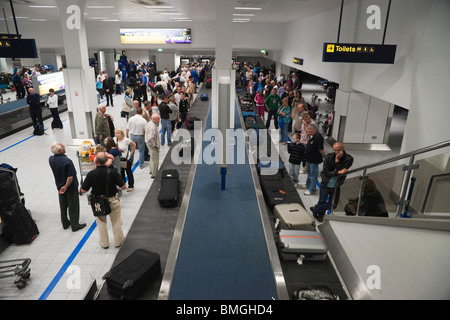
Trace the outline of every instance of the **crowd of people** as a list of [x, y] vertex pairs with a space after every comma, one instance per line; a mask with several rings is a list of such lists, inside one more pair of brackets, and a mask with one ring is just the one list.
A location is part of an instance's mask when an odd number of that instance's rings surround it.
[[[273, 64], [269, 69], [257, 63], [253, 65], [247, 61], [234, 64], [238, 74], [238, 81], [243, 89], [249, 92], [255, 104], [258, 114], [265, 123], [266, 128], [270, 128], [273, 119], [275, 129], [279, 129], [279, 143], [287, 146], [287, 151], [289, 155], [289, 173], [295, 187], [305, 189], [304, 195], [308, 196], [315, 195], [319, 186], [320, 190], [318, 204], [309, 208], [314, 216], [321, 222], [326, 211], [332, 207], [336, 209], [340, 195], [340, 187], [344, 182], [348, 171], [353, 163], [353, 157], [346, 152], [342, 142], [336, 142], [333, 146], [333, 152], [325, 155], [324, 146], [324, 136], [331, 135], [331, 127], [333, 123], [334, 108], [325, 121], [325, 134], [320, 134], [319, 125], [315, 120], [317, 109], [306, 102], [302, 95], [302, 86], [301, 73], [294, 71], [287, 75], [281, 73], [276, 77]], [[299, 184], [299, 173], [307, 174], [306, 183]], [[372, 191], [376, 196], [377, 201], [383, 202], [381, 194]], [[322, 163], [323, 169], [319, 175], [319, 167]], [[382, 216], [386, 214], [384, 209]], [[362, 212], [368, 211], [365, 208]], [[321, 180], [319, 184], [319, 176]]]
[[[115, 246], [119, 248], [125, 239], [121, 230], [120, 205], [120, 195], [122, 190], [133, 191], [135, 181], [132, 169], [136, 150], [140, 151], [138, 161], [141, 169], [145, 168], [145, 162], [149, 161], [149, 173], [152, 179], [158, 174], [160, 148], [167, 143], [169, 147], [172, 143], [172, 135], [177, 126], [185, 120], [198, 85], [208, 77], [210, 70], [209, 65], [196, 65], [180, 66], [176, 72], [169, 73], [167, 69], [160, 73], [154, 72], [154, 66], [129, 62], [125, 69], [118, 69], [114, 78], [110, 78], [101, 71], [97, 76], [97, 90], [102, 83], [100, 94], [107, 95], [107, 105], [99, 106], [95, 121], [95, 139], [98, 143], [95, 158], [96, 169], [89, 172], [81, 186], [81, 193], [91, 192], [93, 196], [106, 194], [114, 237]], [[280, 129], [280, 143], [287, 144], [290, 166], [289, 171], [293, 181], [298, 187], [307, 189], [305, 195], [315, 195], [319, 174], [319, 165], [323, 163], [320, 186], [320, 196], [317, 205], [310, 208], [317, 219], [322, 219], [325, 211], [332, 206], [336, 207], [339, 197], [339, 188], [345, 179], [345, 174], [354, 162], [352, 156], [345, 152], [343, 144], [338, 142], [333, 145], [334, 153], [324, 154], [324, 138], [318, 131], [317, 125], [312, 118], [301, 92], [301, 82], [296, 74], [289, 75], [285, 80], [282, 74], [276, 79], [270, 79], [273, 74], [269, 69], [265, 77], [265, 87], [253, 92], [255, 69], [244, 63], [242, 73], [244, 80], [252, 94], [259, 113], [268, 128], [273, 117], [275, 127]], [[79, 224], [78, 182], [73, 164], [65, 155], [65, 148], [62, 143], [56, 142], [50, 147], [53, 154], [49, 159], [59, 194], [62, 224], [65, 229], [71, 226], [73, 231], [81, 230], [86, 224]], [[114, 107], [112, 93], [119, 94], [124, 93], [121, 116], [126, 118], [126, 130], [114, 128], [114, 118], [106, 112], [108, 105]], [[96, 216], [100, 235], [100, 244], [104, 249], [109, 246], [106, 224], [106, 216]], [[300, 186], [298, 178], [302, 166], [307, 174], [306, 184]], [[333, 193], [335, 185], [338, 192]], [[267, 120], [263, 113], [267, 111]]]
[[[135, 184], [132, 168], [135, 162], [136, 149], [139, 153], [137, 160], [141, 169], [145, 167], [148, 160], [150, 177], [154, 179], [158, 173], [159, 161], [159, 153], [162, 145], [172, 145], [172, 134], [186, 119], [199, 85], [209, 76], [211, 66], [198, 64], [182, 65], [174, 72], [169, 72], [167, 68], [160, 72], [156, 72], [154, 64], [128, 61], [127, 65], [117, 69], [114, 78], [100, 71], [96, 77], [96, 84], [97, 90], [101, 97], [106, 96], [106, 104], [99, 107], [95, 119], [95, 135], [94, 139], [97, 144], [95, 161], [96, 169], [88, 173], [85, 181], [81, 187], [81, 193], [91, 190], [92, 195], [105, 194], [107, 168], [111, 168], [108, 194], [107, 198], [112, 210], [109, 215], [111, 220], [115, 246], [120, 247], [124, 238], [121, 230], [120, 209], [120, 196], [123, 189], [129, 192], [133, 191]], [[124, 93], [124, 97], [120, 114], [126, 121], [126, 129], [115, 128], [113, 115], [107, 113], [107, 107], [114, 107], [113, 94], [120, 95]], [[97, 223], [100, 227], [100, 245], [106, 249], [109, 245], [105, 216], [96, 216]], [[67, 225], [67, 209], [61, 209], [63, 226]], [[73, 220], [77, 220], [77, 216], [73, 215]]]

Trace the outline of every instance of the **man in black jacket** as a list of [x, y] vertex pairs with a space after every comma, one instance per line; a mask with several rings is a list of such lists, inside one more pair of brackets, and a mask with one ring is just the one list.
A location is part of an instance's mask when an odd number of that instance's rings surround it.
[[168, 105], [168, 97], [164, 96], [163, 100], [159, 105], [160, 116], [162, 129], [161, 138], [161, 145], [162, 147], [165, 143], [165, 136], [167, 136], [167, 138], [168, 146], [172, 145], [171, 136], [172, 131], [171, 126], [170, 115], [172, 112], [171, 108]]
[[114, 80], [113, 78], [109, 78], [108, 74], [105, 74], [105, 78], [103, 81], [103, 88], [107, 101], [106, 107], [107, 106], [109, 106], [111, 100], [111, 106], [114, 107], [113, 101], [114, 85]]
[[[334, 152], [326, 155], [324, 158], [323, 166], [323, 170], [321, 173], [321, 177], [320, 194], [318, 203], [315, 206], [309, 207], [315, 217], [321, 222], [325, 213], [325, 212], [331, 208], [331, 203], [333, 203], [333, 208], [336, 208], [339, 201], [340, 191], [340, 187], [344, 182], [346, 178], [345, 174], [352, 165], [354, 160], [352, 156], [345, 152], [343, 144], [340, 142], [336, 142], [333, 146]], [[334, 202], [333, 200], [334, 188], [336, 187], [336, 192]]]
[[40, 95], [36, 93], [35, 93], [33, 88], [29, 88], [28, 90], [29, 94], [27, 96], [27, 104], [28, 104], [30, 108], [29, 110], [31, 118], [33, 122], [33, 127], [35, 128], [38, 123], [42, 125], [43, 125], [42, 110], [40, 104]]

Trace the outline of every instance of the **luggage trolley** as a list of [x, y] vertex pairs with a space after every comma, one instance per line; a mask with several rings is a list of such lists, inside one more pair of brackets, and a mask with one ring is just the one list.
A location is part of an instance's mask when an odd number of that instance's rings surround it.
[[91, 170], [95, 169], [95, 165], [94, 161], [95, 155], [95, 150], [94, 146], [91, 145], [90, 141], [85, 141], [80, 147], [80, 151], [77, 151], [77, 156], [80, 170], [81, 180], [81, 185], [83, 182], [83, 177], [87, 175]]
[[27, 285], [27, 281], [30, 277], [30, 269], [29, 267], [31, 263], [31, 259], [18, 259], [12, 260], [0, 261], [0, 279], [11, 277], [16, 277], [15, 284], [18, 289], [23, 289]]

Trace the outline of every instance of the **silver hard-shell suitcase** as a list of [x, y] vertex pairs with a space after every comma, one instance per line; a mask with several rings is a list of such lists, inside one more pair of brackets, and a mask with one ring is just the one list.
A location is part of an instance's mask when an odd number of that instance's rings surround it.
[[274, 213], [277, 219], [276, 228], [291, 230], [306, 230], [315, 231], [315, 222], [313, 218], [305, 209], [300, 203], [287, 203], [285, 204], [279, 204], [274, 207]]
[[317, 231], [299, 230], [280, 230], [278, 244], [279, 252], [283, 260], [296, 260], [300, 265], [304, 261], [322, 261], [326, 259], [327, 251], [328, 251], [327, 246], [321, 234]]

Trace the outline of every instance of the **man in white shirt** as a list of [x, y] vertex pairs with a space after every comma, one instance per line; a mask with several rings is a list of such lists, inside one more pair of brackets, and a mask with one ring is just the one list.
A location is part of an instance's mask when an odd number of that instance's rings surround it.
[[181, 99], [182, 89], [181, 85], [178, 85], [176, 89], [176, 92], [174, 96], [175, 100], [177, 106], [179, 107], [179, 103]]
[[154, 179], [158, 172], [159, 163], [160, 141], [159, 128], [158, 128], [160, 120], [160, 114], [152, 114], [152, 118], [147, 124], [145, 132], [145, 141], [150, 153], [150, 170], [151, 178]]
[[144, 140], [145, 133], [145, 129], [148, 122], [143, 118], [142, 113], [143, 112], [142, 108], [138, 107], [135, 112], [137, 113], [129, 119], [127, 126], [126, 132], [126, 136], [130, 138], [134, 142], [135, 142], [139, 151], [139, 164], [141, 169], [143, 169], [145, 165], [144, 166], [145, 156], [145, 138]]

